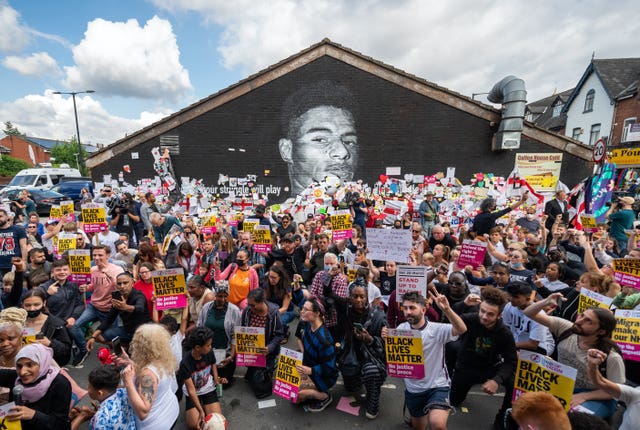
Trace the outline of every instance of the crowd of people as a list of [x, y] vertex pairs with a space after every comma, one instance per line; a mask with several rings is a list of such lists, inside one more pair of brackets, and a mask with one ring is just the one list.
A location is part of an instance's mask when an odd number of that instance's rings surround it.
[[[9, 211], [0, 208], [0, 233], [4, 246], [0, 257], [3, 285], [0, 336], [0, 401], [16, 401], [7, 418], [21, 421], [24, 429], [76, 429], [88, 419], [92, 429], [167, 429], [178, 420], [182, 396], [188, 429], [200, 429], [209, 414], [223, 415], [217, 389], [234, 383], [237, 353], [234, 334], [235, 327], [263, 327], [266, 345], [256, 350], [265, 357], [266, 367], [247, 367], [245, 378], [257, 398], [270, 394], [281, 346], [293, 340], [303, 355], [298, 402], [307, 412], [320, 412], [332, 403], [339, 376], [348, 392], [364, 391], [365, 418], [375, 420], [382, 409], [381, 387], [388, 376], [384, 346], [391, 327], [418, 331], [422, 339], [425, 373], [421, 379], [405, 379], [405, 403], [414, 429], [445, 429], [452, 409], [463, 405], [472, 386], [478, 384], [486, 394], [495, 395], [502, 386], [506, 394], [495, 417], [494, 428], [550, 428], [565, 428], [564, 423], [611, 418], [622, 400], [626, 405], [622, 429], [639, 428], [640, 390], [631, 387], [640, 380], [638, 361], [625, 360], [611, 336], [617, 323], [611, 309], [591, 308], [578, 312], [579, 292], [584, 288], [612, 298], [613, 308], [640, 310], [640, 290], [618, 284], [613, 278], [612, 259], [639, 258], [631, 197], [622, 197], [606, 214], [609, 222], [590, 235], [572, 227], [565, 193], [561, 190], [543, 207], [527, 206], [527, 194], [499, 210], [493, 198], [483, 200], [471, 226], [455, 229], [439, 219], [440, 202], [426, 191], [423, 204], [398, 216], [397, 223], [369, 223], [366, 203], [358, 194], [348, 205], [353, 222], [350, 239], [332, 240], [330, 217], [319, 213], [299, 219], [286, 212], [275, 213], [258, 203], [252, 213], [218, 217], [214, 233], [205, 234], [200, 220], [157, 202], [153, 193], [120, 195], [106, 185], [92, 201], [105, 204], [109, 223], [102, 232], [85, 233], [81, 219], [49, 220], [43, 225], [35, 212], [29, 212], [28, 195]], [[538, 352], [578, 370], [570, 413], [554, 408], [556, 399], [529, 392], [511, 405], [519, 350]], [[403, 262], [371, 260], [367, 243], [367, 228], [394, 228], [411, 230], [411, 252]], [[187, 305], [184, 309], [158, 310], [151, 280], [153, 270], [182, 269], [187, 283]], [[114, 354], [89, 373], [88, 393], [100, 406], [72, 408], [72, 381], [63, 367], [79, 367], [104, 344]], [[58, 254], [55, 238], [62, 233], [76, 235], [75, 248], [90, 250], [92, 262], [90, 282], [73, 283], [66, 253]], [[427, 297], [415, 292], [396, 296], [398, 264], [427, 267]], [[475, 267], [459, 265], [460, 252], [465, 239], [483, 241], [487, 250], [483, 263]], [[243, 225], [248, 217], [271, 229], [272, 246], [269, 252], [259, 251], [253, 234]]]

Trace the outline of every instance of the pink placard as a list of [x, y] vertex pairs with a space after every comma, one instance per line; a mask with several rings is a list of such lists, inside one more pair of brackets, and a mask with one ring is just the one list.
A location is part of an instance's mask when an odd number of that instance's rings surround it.
[[91, 274], [70, 274], [68, 279], [72, 282], [76, 283], [79, 285], [85, 284], [89, 284], [91, 280]]
[[466, 265], [470, 265], [475, 268], [483, 264], [486, 251], [486, 243], [478, 241], [464, 241], [462, 246], [458, 260], [458, 267], [465, 267]]
[[278, 379], [274, 381], [273, 393], [287, 400], [289, 400], [293, 403], [296, 403], [299, 391], [299, 387], [287, 383]]
[[420, 379], [424, 378], [424, 365], [420, 364], [420, 365], [405, 364], [387, 363], [387, 367], [389, 376], [401, 378], [412, 379]]
[[640, 289], [640, 277], [624, 273], [614, 272], [614, 278], [616, 282], [623, 286], [627, 286], [632, 287], [636, 289]]
[[260, 367], [266, 367], [266, 356], [261, 354], [246, 354], [238, 353], [236, 357], [236, 362], [237, 366]]
[[349, 230], [336, 230], [332, 231], [332, 240], [335, 241], [340, 240], [347, 239], [351, 238], [353, 233], [352, 229], [347, 229]]
[[272, 248], [272, 245], [270, 244], [254, 244], [253, 246], [254, 252], [271, 252]]
[[205, 235], [211, 235], [215, 233], [216, 233], [216, 227], [214, 226], [206, 226], [201, 228], [201, 233]]
[[624, 359], [635, 361], [640, 361], [640, 345], [628, 343], [618, 342], [617, 344], [620, 348]]
[[84, 232], [89, 233], [95, 233], [105, 231], [109, 228], [107, 224], [84, 224], [83, 227]]
[[159, 310], [165, 310], [170, 309], [183, 308], [187, 306], [187, 297], [183, 294], [179, 294], [177, 295], [162, 296], [156, 298], [156, 308]]

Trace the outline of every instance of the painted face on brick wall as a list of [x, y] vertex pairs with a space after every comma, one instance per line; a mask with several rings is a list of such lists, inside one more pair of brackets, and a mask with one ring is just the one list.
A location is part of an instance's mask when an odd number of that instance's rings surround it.
[[292, 187], [292, 195], [296, 195], [313, 182], [319, 182], [329, 175], [338, 176], [343, 182], [353, 180], [355, 170], [358, 161], [359, 151], [354, 118], [349, 111], [331, 106], [318, 106], [307, 111], [292, 123], [297, 127], [294, 141], [284, 138], [279, 140], [279, 147], [282, 158], [287, 163]]

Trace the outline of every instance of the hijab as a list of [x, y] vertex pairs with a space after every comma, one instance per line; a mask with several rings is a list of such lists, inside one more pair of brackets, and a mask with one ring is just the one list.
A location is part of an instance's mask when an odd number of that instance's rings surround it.
[[20, 377], [17, 377], [15, 385], [23, 386], [24, 390], [21, 398], [28, 403], [33, 403], [39, 401], [48, 391], [53, 381], [58, 374], [60, 370], [57, 366], [53, 365], [53, 350], [50, 348], [38, 343], [33, 343], [22, 348], [15, 357], [16, 364], [20, 358], [27, 358], [34, 362], [39, 364], [39, 372], [38, 376], [34, 382], [29, 384], [23, 384]]

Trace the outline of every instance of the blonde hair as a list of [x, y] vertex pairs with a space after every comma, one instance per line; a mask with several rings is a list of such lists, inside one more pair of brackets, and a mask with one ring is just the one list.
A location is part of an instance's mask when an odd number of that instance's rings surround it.
[[14, 307], [10, 307], [5, 309], [0, 312], [0, 331], [3, 331], [8, 328], [16, 328], [22, 333], [26, 322], [27, 316], [27, 311], [21, 308]]
[[4, 283], [13, 284], [13, 283], [15, 279], [15, 272], [10, 272], [12, 271], [8, 272], [3, 276], [2, 281]]
[[148, 323], [140, 326], [135, 332], [130, 346], [132, 351], [132, 359], [136, 366], [138, 372], [150, 366], [155, 366], [159, 371], [161, 375], [173, 375], [177, 369], [177, 363], [170, 345], [170, 334], [164, 327], [158, 324]]

